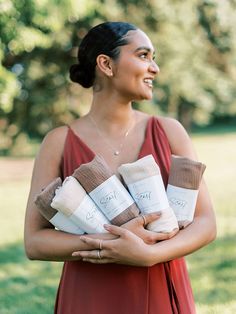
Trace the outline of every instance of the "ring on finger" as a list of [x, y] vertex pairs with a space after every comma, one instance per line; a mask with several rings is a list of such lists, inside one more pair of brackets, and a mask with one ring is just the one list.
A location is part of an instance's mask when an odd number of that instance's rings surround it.
[[103, 258], [101, 256], [101, 251], [99, 250], [97, 250], [97, 258], [99, 259]]
[[143, 214], [140, 215], [142, 218], [145, 226], [147, 223], [145, 216]]

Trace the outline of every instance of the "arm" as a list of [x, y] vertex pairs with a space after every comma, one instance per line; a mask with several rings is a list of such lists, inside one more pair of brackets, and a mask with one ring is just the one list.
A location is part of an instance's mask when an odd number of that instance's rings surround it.
[[[35, 196], [56, 177], [60, 176], [60, 167], [65, 139], [67, 132], [67, 128], [61, 127], [50, 132], [45, 138], [35, 161], [30, 191], [27, 206], [25, 220], [25, 233], [24, 237], [25, 241], [25, 250], [29, 259], [49, 260], [54, 261], [77, 260], [82, 259], [78, 256], [76, 257], [72, 257], [72, 251], [89, 250], [93, 247], [80, 240], [80, 236], [67, 233], [56, 230], [54, 228], [39, 212], [36, 205], [34, 203]], [[125, 224], [124, 227], [131, 230], [148, 243], [153, 243], [157, 240], [165, 239], [162, 234], [156, 234], [144, 229], [144, 221], [139, 217]], [[102, 239], [113, 239], [118, 237], [109, 233], [105, 233], [103, 234], [98, 234], [86, 235], [91, 238]], [[157, 216], [153, 214], [146, 217], [147, 222], [151, 222], [157, 218]]]
[[[35, 195], [36, 195], [56, 177], [60, 176], [60, 166], [67, 129], [65, 126], [54, 130], [48, 133], [43, 142], [36, 158], [32, 178], [31, 187], [28, 200], [25, 219], [25, 232], [24, 236], [25, 244], [25, 251], [29, 259], [49, 260], [62, 261], [80, 259], [71, 256], [71, 253], [76, 250], [85, 249], [90, 249], [89, 245], [83, 243], [78, 235], [74, 235], [55, 230], [51, 224], [40, 214], [34, 202]], [[115, 237], [110, 234], [100, 234], [98, 235], [91, 235], [91, 237], [101, 238], [105, 239], [110, 238], [110, 239]]]
[[[216, 227], [215, 218], [210, 199], [204, 179], [202, 181], [199, 192], [195, 213], [194, 221], [186, 229], [182, 230], [176, 235], [167, 241], [163, 241], [150, 245], [141, 242], [129, 232], [113, 226], [109, 226], [109, 231], [115, 235], [119, 235], [119, 239], [111, 241], [104, 241], [104, 250], [102, 250], [102, 260], [96, 260], [92, 251], [88, 252], [81, 252], [79, 255], [89, 261], [99, 263], [108, 262], [112, 262], [144, 266], [150, 266], [158, 263], [167, 261], [187, 255], [199, 249], [214, 240], [216, 235]], [[196, 155], [193, 148], [190, 140], [186, 132], [180, 124], [176, 120], [162, 118], [161, 123], [168, 137], [172, 153], [177, 155], [184, 156], [189, 158], [196, 159]], [[84, 242], [91, 245], [96, 245], [96, 240], [91, 240], [83, 237]]]

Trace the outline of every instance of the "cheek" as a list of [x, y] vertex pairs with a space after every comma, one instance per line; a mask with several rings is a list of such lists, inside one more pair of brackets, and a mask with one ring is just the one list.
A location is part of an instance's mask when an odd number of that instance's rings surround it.
[[123, 61], [119, 68], [118, 69], [118, 74], [127, 80], [131, 80], [136, 77], [143, 76], [147, 71], [147, 67], [145, 64], [145, 63], [138, 61], [135, 60], [131, 62], [127, 56], [127, 60]]

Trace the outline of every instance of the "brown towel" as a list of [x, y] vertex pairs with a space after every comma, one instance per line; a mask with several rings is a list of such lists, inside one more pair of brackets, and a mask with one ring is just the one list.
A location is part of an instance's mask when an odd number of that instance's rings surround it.
[[136, 203], [139, 208], [143, 214], [146, 214], [158, 211], [161, 211], [162, 213], [161, 217], [152, 223], [148, 224], [147, 229], [152, 231], [157, 232], [169, 233], [178, 228], [178, 224], [174, 213], [172, 209], [169, 205], [163, 181], [161, 175], [159, 167], [155, 161], [152, 155], [148, 155], [132, 163], [122, 164], [118, 169], [128, 187], [128, 188]]
[[103, 158], [99, 156], [95, 156], [93, 160], [89, 163], [83, 164], [78, 168], [74, 171], [73, 175], [80, 183], [86, 191], [108, 219], [111, 223], [119, 226], [139, 215], [139, 211], [132, 198], [120, 181], [111, 171]]
[[62, 183], [62, 182], [61, 178], [57, 177], [59, 178], [54, 179], [50, 184], [37, 195], [36, 194], [35, 203], [37, 205], [38, 209], [44, 218], [46, 219], [59, 230], [75, 234], [83, 234], [84, 232], [79, 228], [65, 216], [50, 206], [50, 205], [55, 194], [56, 189], [60, 187]]
[[171, 165], [167, 189], [167, 196], [171, 206], [173, 209], [177, 218], [180, 228], [184, 228], [188, 225], [193, 221], [194, 213], [197, 200], [198, 192], [202, 176], [204, 172], [206, 167], [203, 163], [184, 157], [172, 155], [171, 160]]

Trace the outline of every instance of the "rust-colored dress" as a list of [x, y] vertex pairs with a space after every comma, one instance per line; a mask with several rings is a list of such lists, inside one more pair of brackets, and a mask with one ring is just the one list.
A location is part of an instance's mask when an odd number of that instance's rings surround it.
[[[190, 282], [184, 258], [180, 258], [169, 262], [162, 263], [149, 267], [141, 267], [112, 264], [106, 264], [102, 265], [85, 262], [65, 262], [64, 264], [55, 307], [55, 313], [60, 314], [178, 314], [196, 314]], [[162, 127], [156, 117], [150, 117], [147, 124], [145, 139], [139, 154], [139, 158], [143, 157], [149, 154], [153, 155], [161, 170], [163, 178], [165, 184], [167, 184], [171, 153], [168, 140]], [[71, 175], [76, 168], [82, 163], [86, 163], [92, 160], [94, 156], [94, 152], [69, 128], [65, 144], [62, 165], [62, 173], [64, 177]]]

